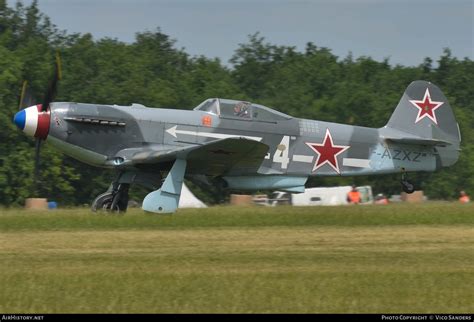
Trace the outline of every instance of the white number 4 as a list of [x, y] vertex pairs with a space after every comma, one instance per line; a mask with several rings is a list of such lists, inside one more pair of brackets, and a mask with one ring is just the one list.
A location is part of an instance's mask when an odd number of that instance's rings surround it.
[[283, 137], [280, 143], [277, 147], [277, 148], [273, 157], [273, 162], [277, 163], [281, 163], [281, 168], [283, 169], [287, 169], [289, 162], [290, 161], [288, 156], [289, 152], [289, 140], [290, 140], [289, 136], [283, 136]]

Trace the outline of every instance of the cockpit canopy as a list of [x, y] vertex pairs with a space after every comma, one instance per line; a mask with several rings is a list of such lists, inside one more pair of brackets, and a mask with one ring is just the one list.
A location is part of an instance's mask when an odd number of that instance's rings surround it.
[[224, 118], [242, 119], [267, 122], [275, 122], [292, 119], [292, 117], [283, 113], [276, 111], [265, 106], [243, 101], [225, 99], [215, 98], [210, 98], [198, 105], [194, 110], [202, 111], [214, 114]]

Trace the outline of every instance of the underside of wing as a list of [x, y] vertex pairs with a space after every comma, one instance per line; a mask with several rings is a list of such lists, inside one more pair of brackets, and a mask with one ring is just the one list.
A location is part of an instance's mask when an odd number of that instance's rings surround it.
[[257, 172], [269, 149], [268, 145], [252, 140], [240, 138], [228, 138], [210, 143], [190, 151], [187, 157], [188, 163], [188, 173], [204, 173], [207, 175], [219, 175], [224, 174], [237, 175]]
[[124, 161], [124, 165], [132, 165], [137, 167], [158, 168], [163, 164], [168, 164], [179, 158], [187, 160], [187, 173], [192, 174], [202, 174], [216, 176], [225, 174], [229, 175], [237, 175], [256, 172], [260, 166], [269, 149], [268, 145], [253, 140], [242, 138], [225, 138], [227, 139], [218, 140], [202, 145], [194, 145], [185, 147], [161, 146], [160, 149], [142, 149], [138, 148], [123, 150], [118, 153], [116, 159], [121, 157]]

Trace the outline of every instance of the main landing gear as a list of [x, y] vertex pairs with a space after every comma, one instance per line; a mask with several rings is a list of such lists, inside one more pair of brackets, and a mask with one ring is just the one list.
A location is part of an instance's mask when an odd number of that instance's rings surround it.
[[127, 211], [129, 196], [129, 189], [131, 184], [139, 184], [151, 189], [155, 189], [161, 185], [161, 176], [159, 173], [155, 173], [136, 171], [123, 171], [118, 173], [114, 181], [112, 182], [107, 191], [96, 197], [92, 204], [91, 209], [93, 211], [104, 211], [114, 213], [123, 213]]
[[126, 212], [128, 205], [128, 195], [130, 184], [126, 183], [119, 183], [115, 182], [110, 185], [108, 190], [104, 193], [98, 196], [93, 202], [91, 208], [93, 212], [100, 210], [116, 213], [122, 212]]
[[408, 180], [406, 172], [403, 172], [402, 175], [401, 182], [402, 190], [406, 193], [410, 194], [414, 192], [415, 191], [415, 187], [413, 183], [412, 183]]
[[177, 160], [163, 184], [162, 177], [159, 171], [149, 172], [151, 171], [125, 171], [119, 172], [116, 178], [109, 187], [107, 191], [96, 197], [91, 206], [91, 211], [104, 211], [112, 213], [123, 213], [127, 211], [129, 196], [129, 189], [131, 184], [138, 184], [150, 190], [156, 190], [151, 193], [145, 198], [143, 208], [148, 211], [163, 213], [175, 211], [178, 205], [184, 173], [186, 161], [182, 160]]
[[[134, 172], [124, 172], [119, 174], [118, 178], [114, 181], [106, 192], [98, 196], [93, 202], [92, 207], [92, 211], [104, 210], [110, 212], [126, 212], [128, 201], [128, 191], [131, 183], [138, 183], [154, 190], [147, 195], [143, 200], [142, 209], [149, 212], [160, 213], [174, 213], [178, 207], [186, 166], [186, 160], [182, 159], [176, 159], [163, 183], [162, 184], [161, 175], [156, 173]], [[158, 182], [160, 186], [156, 186]]]

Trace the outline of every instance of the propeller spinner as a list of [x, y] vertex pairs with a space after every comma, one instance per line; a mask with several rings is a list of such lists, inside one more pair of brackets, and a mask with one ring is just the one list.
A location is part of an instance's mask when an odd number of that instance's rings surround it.
[[24, 109], [16, 113], [14, 117], [14, 122], [19, 129], [23, 131], [26, 135], [40, 139], [45, 140], [49, 132], [50, 122], [50, 110], [42, 111], [42, 104], [38, 104]]

